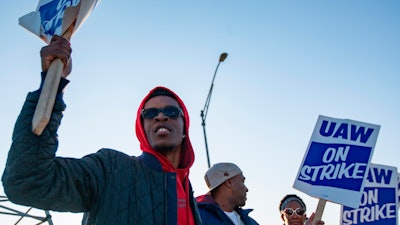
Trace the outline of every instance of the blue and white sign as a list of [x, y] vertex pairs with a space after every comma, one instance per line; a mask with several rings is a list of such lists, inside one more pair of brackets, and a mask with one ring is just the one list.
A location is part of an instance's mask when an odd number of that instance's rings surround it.
[[365, 179], [378, 135], [380, 126], [352, 120], [333, 118], [319, 115], [318, 119], [306, 152], [297, 175], [293, 187], [312, 196], [334, 202], [354, 208], [358, 207], [362, 193]]
[[365, 184], [359, 207], [354, 208], [342, 206], [341, 217], [341, 225], [397, 225], [398, 209], [397, 211], [398, 197], [397, 190], [398, 180], [397, 169], [396, 167], [373, 164], [370, 164], [369, 172]]
[[52, 36], [57, 35], [62, 36], [72, 24], [74, 33], [82, 24], [97, 4], [99, 0], [39, 0], [38, 6], [36, 11], [27, 14], [19, 19], [19, 24], [39, 37], [47, 43], [51, 40]]
[[51, 37], [54, 35], [62, 35], [62, 23], [64, 15], [65, 10], [69, 7], [76, 6], [79, 4], [79, 0], [55, 0], [51, 1], [41, 0], [39, 3], [38, 10], [37, 10], [40, 14], [41, 21], [42, 27], [42, 34]]

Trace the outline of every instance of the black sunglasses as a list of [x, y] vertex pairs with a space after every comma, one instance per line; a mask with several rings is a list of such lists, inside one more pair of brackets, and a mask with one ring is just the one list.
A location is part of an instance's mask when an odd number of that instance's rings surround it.
[[164, 108], [152, 108], [142, 109], [141, 114], [142, 118], [147, 119], [153, 119], [157, 116], [158, 116], [161, 111], [165, 116], [166, 116], [172, 119], [176, 119], [177, 118], [181, 115], [183, 115], [183, 112], [181, 108], [174, 106], [168, 106]]
[[282, 210], [286, 215], [290, 217], [293, 216], [294, 212], [295, 213], [299, 216], [301, 216], [305, 214], [305, 210], [300, 208], [294, 209], [296, 210], [289, 208], [284, 208], [286, 209]]

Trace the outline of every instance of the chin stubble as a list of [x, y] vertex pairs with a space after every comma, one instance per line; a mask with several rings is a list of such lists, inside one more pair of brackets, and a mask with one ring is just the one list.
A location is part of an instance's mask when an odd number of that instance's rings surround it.
[[161, 154], [165, 153], [168, 153], [173, 151], [174, 147], [175, 146], [169, 145], [171, 146], [154, 146], [154, 149], [158, 152], [163, 153]]

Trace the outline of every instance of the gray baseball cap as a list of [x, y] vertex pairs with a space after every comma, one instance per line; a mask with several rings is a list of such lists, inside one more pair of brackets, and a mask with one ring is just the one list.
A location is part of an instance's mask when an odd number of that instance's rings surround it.
[[227, 180], [237, 175], [242, 173], [242, 172], [238, 166], [232, 163], [222, 162], [224, 163], [219, 163], [215, 164], [210, 168], [209, 168], [204, 177], [206, 183], [210, 191], [214, 189], [220, 185]]

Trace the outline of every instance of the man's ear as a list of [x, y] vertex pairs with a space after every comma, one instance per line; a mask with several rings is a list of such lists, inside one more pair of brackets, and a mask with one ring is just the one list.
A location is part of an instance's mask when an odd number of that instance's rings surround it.
[[232, 185], [231, 179], [229, 179], [225, 181], [224, 184], [224, 186], [225, 184], [227, 188], [231, 189]]

